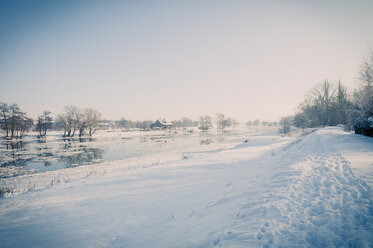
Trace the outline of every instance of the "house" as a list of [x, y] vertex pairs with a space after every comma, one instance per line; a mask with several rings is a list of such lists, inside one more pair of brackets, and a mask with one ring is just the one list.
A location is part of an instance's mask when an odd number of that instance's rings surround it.
[[154, 130], [158, 130], [171, 129], [175, 126], [172, 125], [174, 124], [169, 121], [165, 119], [161, 119], [163, 120], [158, 120], [154, 123], [150, 125], [150, 128]]

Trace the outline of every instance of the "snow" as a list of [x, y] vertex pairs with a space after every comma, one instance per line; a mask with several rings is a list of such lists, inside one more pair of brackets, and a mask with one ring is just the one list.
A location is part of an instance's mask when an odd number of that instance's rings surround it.
[[341, 128], [334, 127], [317, 130], [301, 137], [283, 137], [273, 132], [246, 135], [244, 140], [212, 150], [197, 151], [193, 150], [185, 151], [183, 156], [176, 152], [150, 154], [145, 156], [101, 163], [92, 165], [1, 179], [0, 184], [1, 188], [11, 188], [13, 192], [0, 199], [0, 238], [2, 247], [373, 247], [373, 241], [373, 139], [344, 132]]
[[[242, 137], [249, 130], [237, 128], [239, 130], [231, 130], [222, 133], [214, 131], [205, 133], [197, 132], [190, 133], [186, 130], [146, 131], [105, 130], [99, 131], [92, 140], [88, 137], [82, 138], [62, 138], [61, 133], [53, 132], [44, 140], [39, 140], [35, 136], [28, 136], [20, 141], [0, 141], [0, 178], [17, 176], [56, 170], [84, 165], [90, 165], [99, 163], [105, 164], [118, 160], [125, 160], [120, 164], [126, 164], [127, 158], [143, 158], [153, 154], [162, 154], [162, 159], [171, 154], [179, 154], [180, 157], [189, 157], [191, 153], [213, 152], [219, 150], [229, 149], [233, 145], [241, 141]], [[260, 128], [255, 131], [262, 131], [266, 129]]]

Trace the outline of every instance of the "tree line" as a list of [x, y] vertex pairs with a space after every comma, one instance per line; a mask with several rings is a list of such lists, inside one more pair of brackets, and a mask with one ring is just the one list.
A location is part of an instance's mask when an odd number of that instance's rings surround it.
[[[182, 117], [181, 119], [171, 121], [174, 128], [180, 128], [197, 127], [201, 130], [205, 131], [211, 129], [215, 125], [218, 130], [221, 130], [232, 126], [236, 126], [238, 123], [237, 121], [231, 118], [225, 118], [225, 115], [221, 113], [217, 113], [214, 117], [208, 115], [200, 116], [199, 121], [195, 121], [191, 119], [186, 117]], [[151, 124], [155, 122], [151, 120], [139, 121], [132, 121], [128, 119], [122, 118], [114, 123], [116, 127], [118, 127], [127, 129], [127, 130], [135, 128], [147, 130], [150, 129]]]
[[98, 130], [101, 119], [101, 114], [97, 110], [89, 108], [82, 108], [72, 105], [65, 107], [64, 113], [57, 115], [57, 124], [62, 128], [64, 137], [73, 137], [77, 134], [80, 138], [81, 137], [86, 135], [91, 136]]
[[[0, 111], [1, 115], [0, 120], [0, 127], [3, 131], [5, 135], [5, 138], [22, 138], [25, 133], [33, 129], [38, 132], [39, 137], [43, 137], [46, 136], [48, 130], [53, 127], [53, 119], [50, 111], [45, 111], [37, 118], [36, 122], [31, 118], [27, 116], [25, 112], [21, 110], [17, 104], [9, 104], [1, 102], [0, 105]], [[88, 108], [80, 108], [73, 105], [65, 107], [63, 114], [58, 115], [54, 123], [56, 129], [62, 129], [64, 137], [74, 137], [75, 134], [81, 137], [85, 135], [92, 136], [98, 129], [99, 124], [101, 120], [101, 115], [97, 110]]]
[[[115, 127], [124, 128], [128, 130], [135, 128], [145, 130], [149, 130], [153, 120], [137, 121], [133, 121], [123, 118], [114, 122], [103, 120], [100, 113], [96, 110], [91, 108], [81, 108], [74, 105], [65, 106], [63, 113], [58, 114], [56, 118], [53, 118], [50, 111], [44, 111], [38, 117], [36, 121], [29, 117], [25, 112], [21, 110], [17, 104], [9, 104], [0, 102], [0, 128], [4, 133], [6, 138], [22, 138], [26, 132], [33, 130], [37, 132], [39, 137], [45, 137], [48, 130], [52, 129], [64, 131], [62, 137], [73, 137], [92, 136], [99, 128], [103, 127], [103, 123], [115, 123], [110, 127]], [[179, 120], [172, 121], [173, 127], [177, 128], [198, 127], [204, 131], [211, 129], [215, 125], [218, 131], [238, 124], [237, 121], [231, 118], [225, 118], [225, 114], [217, 113], [214, 118], [207, 115], [200, 117], [199, 121], [194, 121], [184, 116]]]
[[351, 106], [349, 110], [348, 118], [348, 122], [350, 126], [356, 133], [360, 134], [364, 134], [369, 136], [373, 136], [373, 50], [362, 64], [359, 73], [359, 77], [361, 84], [359, 88], [354, 91], [352, 95]]
[[246, 122], [246, 125], [249, 126], [260, 126], [258, 125], [267, 126], [276, 126], [277, 124], [277, 122], [273, 121], [274, 122], [270, 121], [261, 121], [257, 119], [253, 121], [250, 121]]
[[1, 128], [4, 132], [6, 138], [11, 138], [18, 137], [22, 138], [25, 132], [28, 132], [33, 126], [33, 121], [31, 118], [27, 117], [26, 113], [22, 111], [17, 104], [10, 104], [0, 102], [0, 110], [1, 114], [0, 125]]
[[216, 113], [214, 119], [208, 115], [202, 116], [200, 116], [199, 123], [199, 129], [203, 131], [206, 131], [212, 128], [214, 123], [215, 125], [217, 130], [222, 130], [226, 128], [228, 128], [232, 126], [236, 126], [239, 124], [238, 123], [235, 119], [229, 118], [225, 118], [225, 115], [221, 113]]
[[[122, 118], [119, 120], [115, 121], [115, 126], [127, 129], [127, 130], [136, 128], [138, 129], [149, 130], [152, 123], [153, 125], [154, 121], [150, 120], [146, 120], [142, 121], [138, 120], [134, 121], [128, 119]], [[194, 121], [186, 117], [183, 117], [179, 120], [175, 120], [171, 121], [171, 122], [175, 128], [179, 128], [194, 127], [198, 126], [198, 121]]]
[[293, 125], [301, 129], [325, 126], [343, 125], [348, 129], [355, 131], [355, 133], [373, 136], [373, 51], [366, 58], [359, 71], [360, 86], [350, 94], [340, 81], [333, 83], [328, 80], [325, 80], [311, 89], [303, 102], [299, 104], [297, 112], [294, 116], [288, 116], [281, 118], [280, 123], [281, 126], [280, 131], [286, 133], [290, 131], [290, 126]]

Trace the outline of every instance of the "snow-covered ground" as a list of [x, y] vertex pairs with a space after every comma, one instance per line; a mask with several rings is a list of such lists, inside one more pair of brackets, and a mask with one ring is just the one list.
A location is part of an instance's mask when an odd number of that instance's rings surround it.
[[240, 142], [212, 152], [188, 152], [181, 160], [179, 155], [157, 153], [141, 158], [113, 161], [104, 165], [98, 164], [9, 178], [1, 179], [0, 186], [14, 191], [0, 199], [0, 247], [7, 247], [301, 247], [373, 247], [373, 139], [344, 132], [339, 128], [325, 128], [297, 138], [282, 137], [274, 133], [249, 134], [247, 143]]

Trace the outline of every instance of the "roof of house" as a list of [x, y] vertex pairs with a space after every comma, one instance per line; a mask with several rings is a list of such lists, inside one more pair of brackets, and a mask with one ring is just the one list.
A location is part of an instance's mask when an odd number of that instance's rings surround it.
[[159, 120], [160, 123], [164, 125], [173, 125], [173, 123], [167, 119], [166, 118], [162, 118], [164, 119]]
[[159, 123], [161, 124], [159, 125], [166, 126], [173, 126], [173, 123], [169, 121], [168, 121], [165, 119], [158, 119], [154, 124], [158, 122]]

